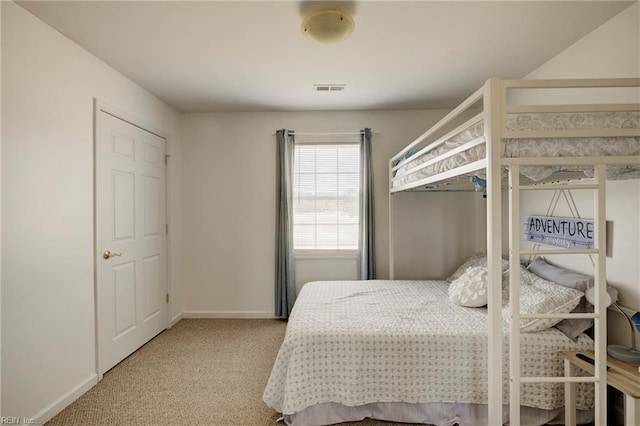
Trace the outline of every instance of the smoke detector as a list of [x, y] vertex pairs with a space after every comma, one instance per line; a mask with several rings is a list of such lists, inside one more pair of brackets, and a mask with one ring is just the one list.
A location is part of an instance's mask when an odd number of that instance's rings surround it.
[[344, 40], [350, 36], [355, 27], [355, 23], [352, 17], [348, 14], [344, 12], [332, 10], [327, 10], [314, 13], [305, 18], [301, 25], [301, 31], [304, 35], [312, 40], [324, 43], [333, 43]]

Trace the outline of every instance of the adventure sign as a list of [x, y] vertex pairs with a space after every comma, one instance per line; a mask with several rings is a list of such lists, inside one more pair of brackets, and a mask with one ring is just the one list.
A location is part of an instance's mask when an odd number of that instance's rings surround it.
[[536, 216], [529, 216], [525, 225], [525, 233], [526, 237], [529, 242], [559, 247], [576, 249], [585, 248], [590, 249], [594, 247], [594, 221], [590, 220], [571, 218]]

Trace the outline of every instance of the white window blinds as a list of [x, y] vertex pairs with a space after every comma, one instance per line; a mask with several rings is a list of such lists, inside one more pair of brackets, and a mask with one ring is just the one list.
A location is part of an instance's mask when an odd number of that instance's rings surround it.
[[360, 175], [360, 164], [359, 145], [341, 143], [339, 144], [300, 144], [295, 146], [293, 198], [294, 240], [294, 250], [356, 250], [358, 246]]

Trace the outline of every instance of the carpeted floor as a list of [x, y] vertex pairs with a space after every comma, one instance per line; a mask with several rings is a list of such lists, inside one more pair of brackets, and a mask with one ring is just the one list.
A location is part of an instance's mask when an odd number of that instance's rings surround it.
[[[262, 394], [284, 335], [286, 323], [278, 320], [183, 320], [175, 326], [159, 335], [104, 375], [102, 381], [46, 424], [53, 425], [236, 425], [250, 426], [275, 425], [279, 414], [266, 406], [262, 400]], [[391, 426], [395, 423], [367, 420], [345, 424], [352, 426]]]

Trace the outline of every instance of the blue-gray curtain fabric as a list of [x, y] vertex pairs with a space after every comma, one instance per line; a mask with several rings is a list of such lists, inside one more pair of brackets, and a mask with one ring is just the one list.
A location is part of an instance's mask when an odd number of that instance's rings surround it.
[[293, 131], [283, 129], [276, 131], [277, 151], [276, 214], [276, 248], [275, 271], [275, 317], [287, 319], [293, 307], [296, 296], [293, 238], [293, 209], [292, 204], [293, 172], [295, 145]]
[[373, 184], [372, 161], [371, 132], [371, 128], [365, 128], [362, 133], [360, 147], [360, 221], [359, 244], [359, 279], [364, 280], [375, 279], [374, 224], [374, 201]]

